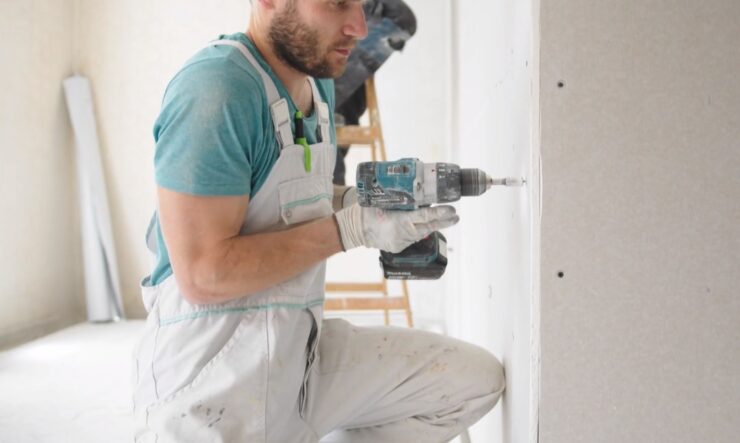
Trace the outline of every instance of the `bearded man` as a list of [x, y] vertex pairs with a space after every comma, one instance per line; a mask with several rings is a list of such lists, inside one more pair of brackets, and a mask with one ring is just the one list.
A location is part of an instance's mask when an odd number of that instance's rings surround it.
[[135, 353], [135, 441], [148, 442], [446, 442], [493, 408], [505, 387], [501, 363], [484, 349], [437, 334], [391, 327], [361, 328], [339, 319], [322, 320], [326, 258], [359, 246], [398, 252], [434, 231], [454, 225], [459, 219], [451, 206], [392, 212], [358, 206], [354, 189], [331, 185], [336, 153], [333, 116], [334, 98], [332, 79], [342, 73], [354, 45], [368, 33], [361, 0], [254, 0], [248, 32], [221, 36], [192, 57], [170, 82], [154, 130], [156, 144], [155, 165], [158, 205], [146, 240], [157, 259], [151, 274], [142, 281], [142, 295], [149, 317]]

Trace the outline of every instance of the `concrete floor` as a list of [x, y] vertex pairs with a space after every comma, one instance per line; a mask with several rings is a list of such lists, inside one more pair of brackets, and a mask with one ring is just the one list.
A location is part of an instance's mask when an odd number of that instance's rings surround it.
[[17, 443], [34, 442], [132, 442], [131, 356], [134, 344], [143, 325], [143, 321], [127, 321], [110, 324], [80, 324], [7, 351], [0, 352], [0, 441]]

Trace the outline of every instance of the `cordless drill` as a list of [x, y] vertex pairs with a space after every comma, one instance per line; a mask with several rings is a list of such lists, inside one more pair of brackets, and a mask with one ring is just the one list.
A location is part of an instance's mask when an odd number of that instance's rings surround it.
[[[385, 162], [366, 162], [358, 164], [357, 173], [357, 185], [358, 203], [365, 207], [375, 207], [390, 210], [412, 210], [438, 203], [447, 203], [459, 200], [463, 196], [479, 196], [495, 185], [512, 186], [522, 186], [525, 180], [516, 178], [493, 179], [479, 169], [462, 169], [457, 165], [449, 163], [425, 163], [413, 158], [405, 158], [397, 161]], [[386, 279], [437, 279], [444, 274], [447, 263], [446, 239], [440, 232], [436, 232], [396, 254], [381, 250], [380, 263]]]

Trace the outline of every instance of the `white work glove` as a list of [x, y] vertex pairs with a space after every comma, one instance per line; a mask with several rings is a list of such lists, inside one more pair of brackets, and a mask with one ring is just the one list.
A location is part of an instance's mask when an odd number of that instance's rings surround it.
[[332, 205], [335, 211], [348, 207], [357, 202], [357, 192], [356, 187], [350, 187], [335, 185], [333, 198]]
[[343, 195], [342, 200], [342, 208], [346, 208], [358, 202], [357, 192], [357, 188], [353, 186], [346, 189]]
[[412, 244], [424, 238], [433, 232], [452, 226], [458, 222], [459, 218], [456, 214], [454, 207], [447, 205], [422, 208], [412, 211], [392, 211], [369, 207], [362, 207], [356, 203], [335, 213], [336, 220], [338, 225], [344, 250], [348, 250], [360, 246], [364, 246], [394, 253], [400, 252]]

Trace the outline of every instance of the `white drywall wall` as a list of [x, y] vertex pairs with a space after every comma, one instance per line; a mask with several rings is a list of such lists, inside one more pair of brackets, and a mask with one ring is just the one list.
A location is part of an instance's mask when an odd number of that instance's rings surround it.
[[450, 270], [447, 302], [450, 333], [483, 346], [492, 351], [504, 363], [507, 380], [506, 392], [494, 411], [471, 429], [472, 442], [536, 442], [536, 390], [537, 372], [536, 347], [537, 333], [532, 331], [538, 292], [532, 275], [537, 272], [537, 262], [539, 219], [537, 71], [536, 2], [490, 2], [463, 0], [454, 2], [454, 94], [455, 100], [454, 158], [461, 166], [481, 168], [494, 177], [515, 176], [526, 177], [529, 183], [525, 188], [493, 188], [481, 197], [463, 199], [458, 206], [461, 219], [459, 226], [450, 232]]
[[84, 319], [82, 271], [73, 142], [62, 90], [62, 80], [72, 73], [72, 38], [73, 20], [71, 0], [5, 0], [0, 3], [0, 83], [2, 90], [0, 101], [0, 211], [2, 218], [0, 231], [0, 347], [38, 336]]
[[704, 442], [727, 443], [738, 441], [740, 406], [740, 146], [740, 4], [737, 0], [671, 1], [627, 0], [608, 4], [583, 0], [555, 0], [542, 3], [541, 99], [543, 180], [542, 263], [542, 382], [540, 442]]

